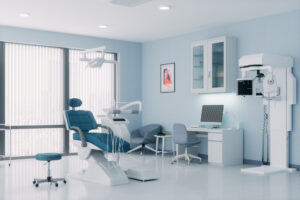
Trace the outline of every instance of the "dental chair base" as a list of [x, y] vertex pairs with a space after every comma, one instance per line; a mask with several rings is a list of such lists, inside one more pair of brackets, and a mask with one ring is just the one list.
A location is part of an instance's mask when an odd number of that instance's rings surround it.
[[94, 150], [91, 150], [91, 152], [88, 159], [87, 158], [88, 164], [88, 168], [85, 170], [81, 172], [73, 174], [70, 174], [70, 177], [73, 178], [82, 180], [90, 182], [97, 183], [109, 186], [128, 184], [129, 182], [127, 175], [124, 172], [115, 161], [107, 161], [103, 152]]
[[155, 169], [150, 169], [135, 168], [131, 168], [133, 169], [128, 169], [126, 172], [127, 176], [132, 179], [136, 180], [145, 181], [155, 180], [159, 179], [159, 176]]
[[125, 173], [115, 161], [108, 161], [103, 151], [99, 151], [97, 147], [90, 143], [89, 142], [87, 148], [81, 148], [81, 141], [73, 141], [74, 145], [78, 147], [78, 152], [79, 158], [83, 160], [87, 160], [88, 164], [87, 169], [81, 172], [76, 173], [68, 175], [72, 178], [78, 179], [95, 183], [97, 183], [109, 186], [128, 184], [129, 182], [127, 175]]

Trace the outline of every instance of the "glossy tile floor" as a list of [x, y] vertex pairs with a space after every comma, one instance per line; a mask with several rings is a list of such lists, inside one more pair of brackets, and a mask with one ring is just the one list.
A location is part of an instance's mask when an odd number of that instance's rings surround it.
[[68, 182], [65, 186], [62, 182], [57, 189], [54, 185], [42, 184], [37, 188], [33, 186], [32, 181], [34, 177], [45, 178], [47, 171], [47, 166], [40, 162], [31, 159], [12, 161], [12, 166], [8, 167], [8, 161], [0, 161], [0, 199], [8, 200], [12, 199], [21, 200], [27, 199], [36, 200], [61, 200], [93, 199], [122, 200], [152, 200], [156, 199], [171, 200], [188, 200], [192, 199], [203, 200], [207, 199], [246, 200], [269, 200], [300, 199], [300, 172], [289, 174], [277, 174], [265, 177], [241, 174], [240, 169], [247, 166], [221, 167], [209, 165], [206, 163], [192, 162], [190, 166], [186, 165], [184, 161], [179, 162], [179, 164], [170, 165], [171, 156], [165, 156], [163, 160], [161, 156], [147, 155], [139, 156], [141, 155], [122, 156], [121, 163], [123, 168], [142, 166], [153, 167], [160, 173], [161, 177], [158, 181], [141, 182], [133, 180], [127, 185], [109, 187], [68, 178], [67, 174], [78, 171], [86, 167], [86, 163], [80, 160], [75, 156], [64, 157], [61, 161], [54, 161], [52, 165], [52, 173], [53, 177], [66, 177]]

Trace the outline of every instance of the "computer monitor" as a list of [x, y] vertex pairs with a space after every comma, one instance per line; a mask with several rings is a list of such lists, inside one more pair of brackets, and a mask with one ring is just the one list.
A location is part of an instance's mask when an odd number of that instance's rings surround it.
[[200, 119], [201, 124], [206, 125], [221, 125], [222, 123], [223, 113], [224, 105], [204, 105], [202, 106], [201, 121]]

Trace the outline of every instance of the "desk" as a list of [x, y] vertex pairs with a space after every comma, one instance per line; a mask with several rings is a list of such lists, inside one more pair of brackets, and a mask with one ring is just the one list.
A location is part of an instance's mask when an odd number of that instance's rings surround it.
[[236, 165], [243, 164], [243, 133], [242, 129], [230, 129], [212, 128], [212, 129], [196, 127], [191, 127], [186, 130], [189, 132], [194, 132], [197, 137], [204, 138], [208, 138], [208, 162], [212, 164], [216, 164], [224, 166], [225, 165]]
[[[9, 130], [10, 140], [10, 152], [9, 157], [10, 161], [9, 162], [9, 166], [11, 166], [11, 126], [9, 125], [4, 124], [0, 124], [1, 128], [0, 126], [0, 131], [4, 131]], [[0, 157], [5, 157], [5, 155], [4, 155]]]

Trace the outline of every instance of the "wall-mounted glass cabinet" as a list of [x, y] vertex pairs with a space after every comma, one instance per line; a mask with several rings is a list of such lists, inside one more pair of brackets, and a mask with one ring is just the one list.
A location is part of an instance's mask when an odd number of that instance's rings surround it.
[[236, 83], [237, 60], [236, 51], [236, 42], [234, 38], [226, 37], [211, 39], [192, 43], [192, 93], [207, 93], [230, 92], [234, 92]]

